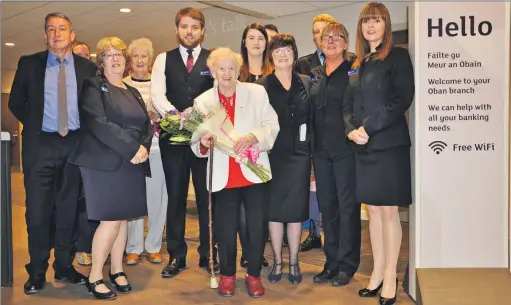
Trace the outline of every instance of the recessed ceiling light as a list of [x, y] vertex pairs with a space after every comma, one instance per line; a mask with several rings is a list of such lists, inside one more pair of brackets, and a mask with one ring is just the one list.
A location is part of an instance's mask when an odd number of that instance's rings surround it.
[[122, 8], [121, 7], [120, 12], [126, 13], [130, 13], [131, 11], [131, 9], [127, 8]]
[[5, 45], [11, 47], [16, 45], [13, 43], [8, 42], [6, 43], [5, 44]]

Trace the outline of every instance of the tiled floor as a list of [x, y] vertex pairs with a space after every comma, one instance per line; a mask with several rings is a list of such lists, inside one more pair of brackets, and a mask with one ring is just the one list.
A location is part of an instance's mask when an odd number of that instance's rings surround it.
[[[336, 288], [326, 285], [315, 285], [311, 283], [312, 276], [321, 270], [324, 262], [324, 256], [321, 250], [314, 250], [300, 254], [301, 268], [305, 280], [299, 285], [292, 285], [286, 281], [286, 277], [278, 284], [271, 284], [264, 280], [266, 295], [261, 299], [253, 299], [247, 296], [243, 281], [244, 269], [238, 270], [236, 296], [231, 298], [221, 298], [214, 290], [210, 289], [208, 275], [197, 267], [197, 248], [198, 229], [194, 204], [191, 200], [187, 220], [186, 235], [188, 246], [188, 269], [175, 279], [162, 279], [159, 274], [163, 265], [154, 265], [144, 261], [134, 267], [126, 267], [125, 270], [134, 288], [134, 292], [128, 295], [120, 295], [117, 301], [126, 304], [170, 304], [174, 305], [185, 304], [292, 304], [327, 304], [350, 305], [377, 304], [377, 299], [362, 299], [357, 296], [357, 291], [366, 286], [372, 267], [371, 253], [366, 222], [363, 226], [361, 266], [353, 282], [346, 287]], [[94, 302], [92, 297], [88, 295], [84, 286], [56, 283], [53, 279], [53, 269], [49, 269], [47, 275], [48, 283], [45, 290], [38, 295], [30, 296], [24, 295], [22, 288], [27, 277], [24, 266], [28, 259], [26, 227], [24, 219], [24, 193], [21, 174], [14, 173], [12, 179], [13, 201], [14, 277], [14, 287], [1, 289], [1, 304], [22, 305], [26, 304], [51, 305], [72, 304], [88, 304]], [[403, 243], [399, 265], [399, 278], [401, 282], [406, 266], [408, 249], [408, 227], [403, 223]], [[413, 304], [400, 287], [397, 304]], [[273, 254], [268, 243], [265, 254], [270, 262]], [[78, 267], [81, 272], [88, 274], [88, 268]], [[264, 270], [262, 275], [266, 276], [268, 270]], [[105, 279], [107, 270], [105, 267]]]

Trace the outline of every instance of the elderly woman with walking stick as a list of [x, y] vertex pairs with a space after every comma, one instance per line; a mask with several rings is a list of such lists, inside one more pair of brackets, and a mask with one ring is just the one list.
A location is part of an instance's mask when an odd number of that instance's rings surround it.
[[[264, 87], [256, 84], [237, 82], [242, 61], [241, 56], [227, 48], [218, 48], [210, 54], [207, 63], [215, 80], [215, 86], [195, 99], [195, 106], [207, 116], [213, 114], [213, 109], [221, 109], [221, 114], [225, 113], [223, 122], [231, 123], [238, 137], [231, 143], [229, 149], [231, 153], [219, 148], [220, 142], [215, 134], [208, 132], [202, 132], [199, 140], [192, 144], [193, 151], [199, 157], [208, 157], [209, 151], [213, 144], [214, 156], [209, 159], [210, 167], [208, 174], [213, 179], [209, 189], [213, 192], [215, 205], [214, 216], [214, 225], [218, 242], [220, 258], [220, 279], [218, 291], [221, 296], [234, 296], [236, 265], [238, 218], [240, 205], [243, 200], [248, 215], [247, 222], [251, 238], [248, 247], [248, 267], [246, 279], [248, 294], [253, 297], [261, 297], [265, 293], [261, 280], [261, 265], [268, 227], [267, 204], [268, 186], [266, 182], [271, 178], [270, 166], [267, 151], [272, 148], [279, 131], [278, 117], [271, 105]], [[257, 151], [257, 164], [267, 170], [267, 179], [262, 179], [254, 170], [241, 163], [237, 157], [253, 150]]]

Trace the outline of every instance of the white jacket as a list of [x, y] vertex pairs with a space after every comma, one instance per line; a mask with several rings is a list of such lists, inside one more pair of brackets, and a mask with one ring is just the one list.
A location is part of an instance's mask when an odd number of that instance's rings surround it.
[[[263, 165], [265, 169], [270, 169], [270, 165], [267, 151], [272, 149], [280, 129], [277, 115], [270, 103], [267, 93], [264, 87], [257, 84], [237, 82], [236, 87], [235, 114], [234, 127], [240, 135], [252, 134], [257, 138], [258, 142], [255, 146], [261, 151], [257, 163]], [[213, 174], [212, 191], [215, 192], [222, 190], [227, 185], [229, 170], [229, 156], [215, 148], [214, 152]], [[211, 109], [216, 109], [220, 103], [216, 86], [202, 94], [195, 99], [195, 106], [206, 114], [210, 113]], [[251, 170], [240, 164], [242, 172], [247, 180], [254, 183], [262, 183], [258, 176], [253, 174]], [[192, 143], [191, 147], [197, 157], [209, 157], [209, 152], [202, 156], [200, 149], [200, 141]], [[209, 179], [209, 164], [210, 160], [208, 160], [208, 168], [207, 179]], [[207, 182], [208, 191], [209, 189], [209, 183]]]

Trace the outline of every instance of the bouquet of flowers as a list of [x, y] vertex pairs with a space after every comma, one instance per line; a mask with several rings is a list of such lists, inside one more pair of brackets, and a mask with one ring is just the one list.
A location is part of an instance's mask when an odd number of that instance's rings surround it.
[[158, 123], [159, 127], [161, 130], [160, 134], [163, 136], [168, 136], [170, 142], [174, 144], [189, 145], [191, 141], [194, 132], [205, 119], [205, 115], [200, 111], [193, 107], [191, 107], [180, 113], [177, 109], [170, 110]]
[[265, 168], [257, 162], [260, 152], [256, 147], [252, 146], [240, 154], [236, 154], [233, 149], [233, 145], [240, 137], [234, 128], [223, 108], [211, 109], [208, 115], [205, 114], [196, 107], [191, 107], [182, 112], [175, 110], [170, 111], [158, 122], [163, 134], [169, 136], [169, 140], [174, 144], [183, 145], [189, 145], [198, 141], [201, 133], [208, 132], [214, 135], [216, 139], [215, 148], [231, 157], [235, 158], [236, 162], [248, 168], [264, 182], [270, 181], [271, 175], [271, 171]]

